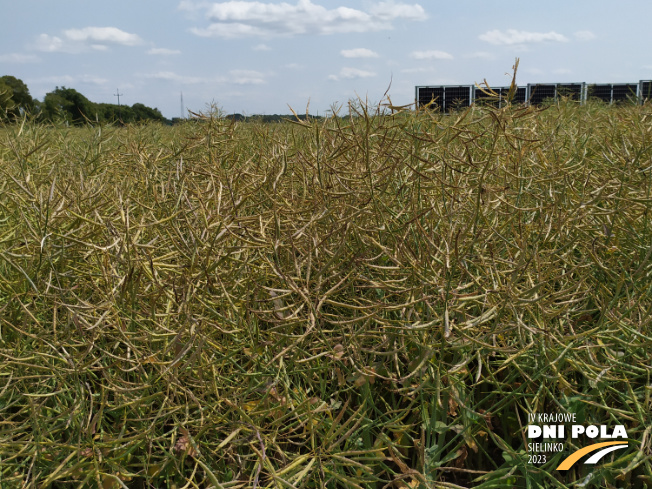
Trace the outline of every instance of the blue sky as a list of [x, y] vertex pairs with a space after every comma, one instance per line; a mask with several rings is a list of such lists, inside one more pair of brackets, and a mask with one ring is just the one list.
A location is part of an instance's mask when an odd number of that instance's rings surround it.
[[392, 81], [389, 95], [395, 105], [414, 102], [414, 85], [469, 84], [487, 79], [492, 85], [505, 85], [515, 57], [520, 57], [519, 84], [531, 82], [631, 82], [652, 78], [652, 29], [648, 28], [652, 13], [652, 1], [557, 1], [540, 2], [468, 0], [441, 2], [429, 1], [313, 0], [259, 1], [113, 0], [109, 3], [86, 0], [23, 0], [4, 3], [0, 50], [0, 75], [13, 75], [26, 82], [33, 96], [40, 99], [57, 86], [73, 87], [95, 102], [117, 103], [117, 89], [122, 103], [130, 105], [137, 102], [159, 108], [167, 118], [180, 116], [180, 91], [187, 109], [202, 111], [212, 102], [228, 113], [289, 113], [288, 105], [303, 113], [309, 101], [311, 113], [322, 113], [357, 96], [378, 103]]

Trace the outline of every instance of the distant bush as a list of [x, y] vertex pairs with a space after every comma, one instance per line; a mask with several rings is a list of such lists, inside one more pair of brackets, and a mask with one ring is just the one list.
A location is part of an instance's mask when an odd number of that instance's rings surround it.
[[168, 124], [172, 122], [167, 120], [157, 108], [152, 108], [140, 103], [136, 103], [131, 106], [92, 102], [85, 96], [73, 88], [57, 87], [52, 91], [46, 94], [42, 102], [32, 98], [26, 85], [22, 80], [9, 75], [0, 77], [0, 120], [14, 121], [23, 114], [29, 114], [42, 122], [64, 122], [68, 124], [79, 125], [90, 123], [131, 123], [149, 121], [154, 121]]

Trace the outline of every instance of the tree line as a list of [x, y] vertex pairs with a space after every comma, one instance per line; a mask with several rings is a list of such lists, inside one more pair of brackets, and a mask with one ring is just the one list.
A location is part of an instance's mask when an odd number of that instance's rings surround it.
[[[166, 124], [174, 124], [182, 120], [178, 118], [166, 119], [158, 109], [149, 107], [141, 103], [136, 103], [131, 106], [105, 103], [95, 103], [73, 88], [57, 87], [52, 91], [46, 94], [42, 102], [32, 97], [27, 86], [22, 80], [10, 75], [0, 76], [0, 122], [12, 122], [20, 119], [24, 114], [28, 114], [36, 120], [42, 122], [62, 122], [74, 125], [81, 125], [89, 123], [134, 123], [148, 121], [154, 121]], [[229, 114], [224, 118], [236, 122], [279, 123], [295, 119], [305, 120], [308, 116], [303, 114], [295, 115], [286, 114], [260, 115], [245, 116], [241, 114]], [[323, 117], [310, 115], [310, 119], [320, 119]]]
[[163, 123], [170, 123], [157, 108], [152, 108], [140, 103], [136, 103], [131, 106], [103, 103], [95, 103], [73, 88], [57, 87], [52, 91], [46, 94], [42, 102], [32, 97], [26, 84], [21, 80], [13, 76], [5, 75], [0, 78], [0, 120], [15, 121], [27, 113], [42, 122], [64, 122], [75, 125], [80, 125], [88, 123], [130, 123], [146, 121], [157, 121]]

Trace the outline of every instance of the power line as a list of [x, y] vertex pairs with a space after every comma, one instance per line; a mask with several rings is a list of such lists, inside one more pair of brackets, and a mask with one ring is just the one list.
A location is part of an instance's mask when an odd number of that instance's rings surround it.
[[116, 95], [118, 99], [119, 117], [120, 121], [121, 119], [121, 111], [120, 98], [123, 94], [120, 93], [118, 88], [117, 90], [116, 88], [116, 94], [114, 94], [115, 97]]

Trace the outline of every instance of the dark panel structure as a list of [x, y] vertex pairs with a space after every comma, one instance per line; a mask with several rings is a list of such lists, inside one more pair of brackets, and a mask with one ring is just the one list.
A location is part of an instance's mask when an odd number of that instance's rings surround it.
[[639, 83], [639, 88], [638, 97], [641, 102], [645, 102], [647, 100], [652, 100], [652, 80], [641, 80]]
[[637, 97], [638, 84], [612, 84], [612, 103], [628, 101], [628, 100], [635, 101]]
[[514, 98], [513, 103], [525, 104], [527, 100], [527, 87], [523, 86], [525, 87], [517, 87], [517, 90]]
[[473, 97], [476, 104], [481, 105], [491, 105], [496, 107], [500, 107], [501, 97], [501, 92], [502, 88], [490, 88], [496, 95], [492, 95], [489, 90], [485, 87], [479, 88], [474, 86], [474, 93]]
[[444, 100], [444, 87], [424, 87], [416, 87], [416, 99], [419, 107], [424, 107], [430, 104], [430, 107], [433, 108], [442, 107]]
[[598, 99], [608, 104], [612, 103], [612, 84], [591, 84], [587, 89], [587, 99]]
[[443, 112], [447, 112], [469, 106], [472, 102], [472, 95], [473, 91], [471, 85], [461, 85], [459, 86], [440, 86], [436, 87], [424, 86], [420, 86], [416, 87], [416, 100], [419, 107], [424, 107], [428, 105], [431, 108], [438, 108]]
[[557, 84], [556, 98], [562, 97], [568, 97], [572, 100], [583, 101], [584, 97], [584, 93], [585, 83], [564, 83], [562, 84]]
[[[552, 83], [530, 84], [518, 87], [511, 103], [539, 105], [548, 100], [559, 100], [562, 96], [583, 103], [588, 99], [598, 99], [610, 104], [629, 101], [642, 103], [647, 100], [652, 100], [652, 80], [641, 80], [637, 83], [625, 83], [617, 84], [605, 83], [588, 85], [584, 82], [574, 83]], [[493, 87], [489, 88], [470, 85], [416, 86], [415, 101], [419, 107], [428, 106], [446, 113], [464, 108], [476, 103], [480, 105], [490, 105], [501, 108], [507, 101], [510, 87]]]
[[552, 99], [554, 100], [556, 97], [556, 84], [529, 84], [528, 87], [529, 96], [528, 96], [530, 104], [534, 105], [538, 105], [542, 104], [545, 100]]
[[444, 111], [448, 112], [470, 106], [472, 101], [472, 86], [469, 85], [465, 86], [448, 86], [444, 87]]
[[638, 88], [639, 84], [594, 84], [589, 86], [587, 90], [587, 98], [597, 98], [609, 104], [636, 100]]
[[531, 84], [528, 85], [528, 98], [531, 105], [539, 105], [548, 99], [557, 100], [561, 97], [566, 97], [579, 102], [583, 102], [585, 98], [585, 83], [579, 83]]
[[[491, 87], [491, 91], [497, 94], [492, 96], [490, 92], [484, 87], [481, 89], [475, 86], [473, 98], [475, 102], [479, 104], [492, 105], [496, 107], [502, 107], [508, 102], [507, 98], [509, 93], [510, 87]], [[517, 87], [513, 98], [512, 103], [517, 104], [522, 104], [526, 102], [527, 98], [527, 87], [523, 86], [521, 87]]]

